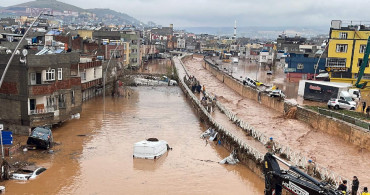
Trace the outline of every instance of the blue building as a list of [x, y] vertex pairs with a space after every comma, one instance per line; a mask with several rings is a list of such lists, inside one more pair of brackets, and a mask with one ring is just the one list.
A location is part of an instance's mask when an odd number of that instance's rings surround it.
[[[299, 54], [291, 53], [285, 58], [286, 66], [284, 72], [287, 73], [287, 78], [293, 78], [312, 79], [312, 77], [313, 79], [315, 72], [317, 76], [321, 70], [325, 70], [326, 58], [321, 58], [319, 63], [318, 62], [319, 58], [319, 57], [310, 56], [309, 54]], [[316, 68], [317, 62], [318, 64], [317, 70]]]

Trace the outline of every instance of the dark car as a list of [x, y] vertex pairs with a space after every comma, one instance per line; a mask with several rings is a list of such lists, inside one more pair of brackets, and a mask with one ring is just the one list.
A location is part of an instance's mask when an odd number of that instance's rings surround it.
[[48, 149], [52, 146], [53, 140], [52, 132], [50, 129], [42, 127], [36, 127], [31, 133], [31, 134], [28, 138], [27, 143], [28, 147]]

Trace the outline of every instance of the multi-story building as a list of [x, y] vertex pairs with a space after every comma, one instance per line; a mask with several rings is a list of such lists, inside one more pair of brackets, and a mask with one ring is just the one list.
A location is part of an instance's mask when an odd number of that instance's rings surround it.
[[[4, 82], [0, 89], [0, 122], [15, 133], [23, 134], [27, 134], [30, 127], [58, 124], [71, 118], [71, 115], [80, 113], [82, 109], [81, 86], [81, 78], [70, 75], [71, 65], [79, 63], [79, 53], [64, 53], [62, 54], [34, 55], [29, 55], [25, 57], [18, 55], [15, 56], [5, 77]], [[0, 54], [0, 72], [2, 76], [5, 67], [10, 57], [10, 54]]]
[[[331, 25], [328, 46], [328, 56], [326, 64], [327, 69], [330, 73], [330, 80], [336, 82], [342, 82], [355, 83], [357, 79], [359, 68], [362, 62], [368, 38], [370, 34], [370, 27], [363, 25], [354, 25], [352, 24], [345, 26], [342, 25], [342, 21], [338, 20], [332, 20]], [[364, 75], [362, 78], [363, 81], [370, 81], [370, 69], [368, 64], [365, 69]]]
[[102, 61], [98, 60], [97, 61], [95, 57], [84, 56], [80, 56], [80, 61], [77, 66], [73, 65], [71, 68], [71, 75], [78, 76], [82, 79], [81, 80], [82, 100], [85, 101], [102, 93], [103, 84], [102, 77]]
[[129, 47], [130, 51], [128, 59], [129, 59], [129, 68], [136, 69], [137, 69], [140, 67], [141, 63], [141, 51], [140, 53], [141, 38], [138, 31], [130, 30], [128, 31], [124, 31], [121, 33], [121, 37], [124, 41], [129, 43]]

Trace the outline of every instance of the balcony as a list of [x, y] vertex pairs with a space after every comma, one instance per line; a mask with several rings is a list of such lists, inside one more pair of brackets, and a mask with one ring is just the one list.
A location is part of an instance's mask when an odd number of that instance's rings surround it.
[[98, 79], [97, 79], [87, 82], [81, 84], [82, 87], [82, 91], [83, 90], [93, 87], [102, 85], [102, 78]]
[[41, 109], [30, 110], [30, 115], [41, 114], [49, 113], [53, 113], [55, 110], [54, 106], [50, 106], [52, 107], [48, 107]]

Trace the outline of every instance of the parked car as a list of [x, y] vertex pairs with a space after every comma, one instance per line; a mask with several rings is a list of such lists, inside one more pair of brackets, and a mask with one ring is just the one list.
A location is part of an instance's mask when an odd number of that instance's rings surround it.
[[251, 87], [255, 87], [253, 88], [257, 87], [257, 83], [252, 79], [248, 77], [244, 77], [246, 78], [243, 80], [243, 85], [247, 85]]
[[269, 93], [269, 96], [272, 97], [278, 97], [285, 98], [285, 95], [281, 90], [277, 89], [278, 90], [274, 90]]
[[332, 98], [328, 102], [328, 108], [340, 109], [355, 110], [355, 105], [354, 105], [349, 102], [345, 100]]
[[39, 148], [48, 149], [52, 146], [53, 142], [52, 130], [44, 127], [37, 127], [30, 133], [32, 134], [28, 137], [27, 144], [28, 148]]
[[46, 170], [46, 168], [33, 166], [27, 166], [17, 170], [16, 172], [12, 174], [10, 178], [12, 179], [19, 180], [27, 180], [34, 179], [39, 175]]

